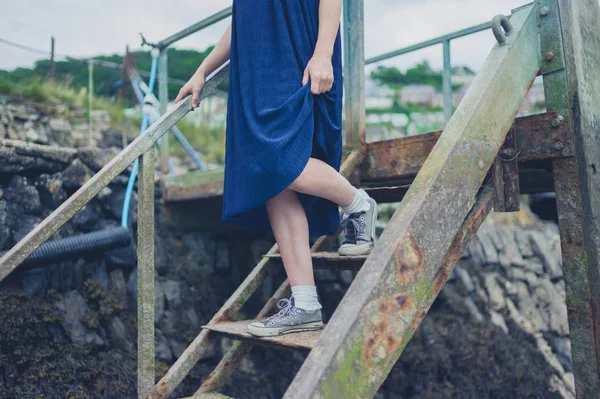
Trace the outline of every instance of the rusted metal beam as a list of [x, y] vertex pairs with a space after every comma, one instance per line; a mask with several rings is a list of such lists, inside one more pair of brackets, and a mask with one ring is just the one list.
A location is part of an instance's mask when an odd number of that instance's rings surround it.
[[[303, 398], [373, 397], [398, 358], [435, 297], [435, 293], [447, 276], [447, 254], [453, 251], [452, 245], [475, 202], [476, 195], [504, 140], [517, 112], [540, 68], [540, 55], [536, 13], [531, 5], [513, 13], [511, 21], [514, 28], [502, 46], [495, 46], [392, 218], [325, 329], [322, 335], [284, 396], [288, 399]], [[487, 204], [491, 204], [492, 194], [487, 190]]]
[[138, 185], [138, 215], [137, 220], [138, 240], [137, 247], [138, 269], [138, 277], [137, 281], [138, 287], [138, 382], [138, 398], [145, 399], [153, 392], [155, 381], [154, 312], [155, 272], [154, 261], [154, 148], [153, 145], [140, 159], [140, 177]]
[[[0, 260], [0, 282], [11, 272], [41, 244], [70, 219], [105, 187], [137, 158], [149, 150], [169, 129], [186, 115], [191, 109], [191, 95], [178, 104], [173, 111], [161, 117], [122, 151], [61, 205], [4, 255]], [[228, 63], [222, 67], [208, 80], [201, 93], [200, 100], [206, 98], [228, 75], [229, 67]]]
[[[216, 337], [215, 333], [208, 330], [203, 329], [158, 383], [153, 394], [153, 399], [163, 399], [169, 396], [181, 382], [210, 346]], [[241, 307], [263, 282], [274, 262], [269, 262], [269, 258], [263, 258], [210, 321], [209, 324], [232, 320]], [[340, 166], [340, 173], [345, 176], [349, 176], [362, 161], [364, 155], [359, 151], [352, 151]], [[222, 364], [218, 367], [224, 375], [228, 375], [228, 369], [232, 371], [238, 365], [232, 360], [243, 358], [243, 353], [229, 353], [223, 362], [234, 362], [226, 365]], [[312, 248], [322, 248], [330, 243], [331, 237], [320, 237]], [[270, 255], [279, 252], [275, 244], [268, 253]], [[262, 309], [269, 312], [272, 305], [272, 300]], [[222, 381], [225, 377], [213, 376], [213, 380]], [[246, 350], [243, 346], [232, 350]]]
[[519, 211], [520, 205], [520, 192], [519, 177], [518, 152], [516, 142], [515, 125], [510, 130], [504, 143], [493, 165], [493, 177], [495, 196], [494, 208], [496, 212], [514, 212]]
[[[436, 131], [430, 133], [377, 142], [367, 143], [367, 152], [364, 163], [360, 168], [362, 181], [403, 179], [412, 177], [416, 175], [440, 137], [442, 131]], [[558, 116], [554, 111], [515, 119], [515, 131], [517, 142], [517, 161], [522, 162], [559, 158], [573, 155], [572, 142], [563, 123], [553, 127]]]
[[561, 241], [562, 256], [576, 393], [577, 398], [597, 398], [600, 391], [600, 178], [596, 168], [600, 163], [600, 113], [597, 106], [600, 101], [600, 33], [597, 28], [600, 17], [600, 5], [594, 0], [561, 1], [551, 0], [536, 0], [539, 12], [541, 43], [541, 52], [547, 62], [543, 70], [547, 109], [559, 113], [554, 125], [563, 124], [574, 144], [574, 159], [553, 160], [554, 179]]

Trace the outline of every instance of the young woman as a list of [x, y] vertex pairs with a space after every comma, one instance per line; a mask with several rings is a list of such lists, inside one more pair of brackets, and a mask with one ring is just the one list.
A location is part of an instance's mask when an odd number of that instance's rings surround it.
[[342, 255], [359, 255], [368, 253], [374, 244], [377, 204], [362, 190], [358, 190], [338, 173], [341, 159], [342, 85], [341, 44], [339, 26], [342, 0], [233, 0], [232, 22], [214, 49], [179, 93], [176, 103], [191, 93], [193, 106], [197, 108], [199, 95], [207, 76], [230, 58], [230, 69], [227, 118], [223, 220], [249, 227], [273, 231], [292, 290], [292, 299], [278, 302], [281, 311], [267, 319], [249, 324], [246, 331], [257, 336], [268, 336], [322, 328], [323, 323], [314, 278], [308, 235], [334, 235], [340, 222], [338, 206], [342, 208], [345, 240], [338, 252]]

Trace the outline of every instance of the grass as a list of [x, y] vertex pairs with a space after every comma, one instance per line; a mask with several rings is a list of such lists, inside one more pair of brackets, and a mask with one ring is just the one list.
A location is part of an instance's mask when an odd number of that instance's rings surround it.
[[[223, 164], [225, 160], [225, 128], [216, 128], [198, 127], [184, 118], [176, 125], [193, 147], [201, 156], [205, 162]], [[187, 156], [185, 149], [179, 143], [172, 133], [169, 137], [169, 149], [170, 153], [176, 156], [181, 157]]]
[[[16, 83], [0, 77], [0, 95], [4, 95], [32, 102], [51, 105], [64, 104], [74, 107], [87, 110], [89, 105], [88, 91], [87, 88], [74, 88], [69, 80], [53, 82], [38, 79], [25, 82]], [[113, 127], [123, 130], [129, 136], [138, 132], [141, 119], [133, 118], [129, 118], [124, 115], [123, 111], [126, 106], [123, 102], [102, 97], [93, 97], [92, 102], [93, 110], [104, 110], [109, 114]]]
[[[65, 104], [72, 107], [86, 110], [86, 116], [89, 103], [88, 92], [87, 88], [74, 88], [70, 81], [61, 81], [53, 82], [38, 80], [16, 83], [0, 77], [0, 94], [35, 103], [52, 105]], [[190, 143], [201, 155], [206, 162], [223, 164], [225, 157], [225, 130], [221, 128], [208, 128], [198, 127], [184, 118], [177, 125]], [[138, 137], [141, 120], [141, 116], [132, 117], [125, 115], [123, 111], [128, 105], [120, 101], [102, 97], [93, 97], [93, 110], [104, 110], [109, 114], [113, 128], [124, 132], [130, 141]], [[184, 158], [188, 155], [172, 134], [169, 137], [171, 154]]]

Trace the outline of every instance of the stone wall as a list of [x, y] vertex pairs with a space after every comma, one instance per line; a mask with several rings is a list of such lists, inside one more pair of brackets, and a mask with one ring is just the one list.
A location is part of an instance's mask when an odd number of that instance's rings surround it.
[[[530, 397], [535, 398], [573, 397], [573, 379], [557, 226], [540, 220], [526, 210], [511, 216], [493, 215], [488, 218], [376, 397], [381, 398], [436, 398], [459, 397], [496, 398]], [[135, 398], [136, 370], [136, 296], [137, 282], [135, 243], [131, 247], [49, 265], [17, 268], [0, 286], [0, 398], [46, 397], [51, 398]], [[179, 229], [166, 222], [158, 188], [156, 192], [156, 342], [157, 376], [161, 377], [272, 244], [272, 236], [244, 231], [221, 235]], [[56, 127], [63, 122], [49, 122], [59, 116], [46, 117], [38, 108], [25, 110], [17, 117], [12, 109], [12, 134], [6, 129], [7, 112], [0, 114], [6, 138], [0, 141], [0, 250], [9, 249], [57, 207], [115, 155], [121, 134], [111, 129], [101, 131], [96, 148], [65, 146], [60, 140], [70, 136]], [[256, 347], [243, 363], [223, 391], [237, 398], [280, 398], [304, 359], [304, 355]], [[118, 178], [51, 238], [56, 239], [119, 225], [127, 172]], [[315, 273], [326, 319], [330, 317], [356, 273], [321, 270]], [[191, 396], [231, 343], [230, 339], [218, 340], [178, 390], [176, 396]], [[239, 317], [252, 318], [285, 276], [280, 269], [248, 303]], [[136, 204], [134, 196], [130, 215], [131, 235], [136, 242]], [[46, 138], [27, 133], [30, 120], [34, 127], [47, 126]], [[395, 208], [386, 205], [381, 212], [383, 225]], [[36, 112], [42, 116], [30, 119], [26, 116]]]

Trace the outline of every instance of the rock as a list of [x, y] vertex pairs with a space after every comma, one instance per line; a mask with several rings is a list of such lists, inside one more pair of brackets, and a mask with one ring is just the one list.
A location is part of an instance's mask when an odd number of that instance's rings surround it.
[[67, 120], [60, 118], [53, 118], [48, 121], [48, 126], [52, 134], [68, 134], [72, 131], [71, 125]]
[[561, 336], [567, 336], [569, 333], [569, 329], [567, 315], [565, 291], [562, 284], [554, 284], [547, 278], [540, 281], [539, 285], [534, 292], [534, 300], [547, 329]]
[[179, 281], [170, 280], [166, 280], [161, 283], [164, 293], [166, 299], [170, 309], [176, 308], [181, 302], [181, 287]]
[[[530, 235], [530, 240], [531, 246], [535, 254], [540, 260], [543, 266], [548, 273], [551, 279], [555, 279], [562, 278], [563, 274], [561, 263], [560, 250], [560, 244], [559, 240], [549, 240], [545, 234], [533, 230]], [[556, 256], [558, 251], [558, 256]]]
[[4, 139], [0, 141], [0, 172], [9, 173], [19, 173], [23, 172], [40, 173], [54, 173], [63, 170], [74, 158], [76, 151], [70, 148], [65, 148], [35, 144], [17, 140], [12, 140]]
[[155, 330], [155, 354], [158, 358], [167, 362], [171, 360], [173, 356], [170, 347], [169, 342], [160, 330], [157, 327]]
[[51, 175], [47, 174], [43, 174], [37, 177], [34, 183], [34, 185], [39, 194], [41, 202], [44, 208], [54, 210], [64, 202], [68, 197], [62, 186], [62, 175], [59, 173]]
[[484, 286], [487, 292], [492, 308], [496, 310], [504, 308], [505, 302], [504, 294], [502, 289], [498, 283], [497, 278], [498, 277], [496, 273], [488, 273], [484, 275]]
[[87, 204], [83, 209], [76, 213], [72, 219], [72, 223], [79, 229], [84, 232], [90, 232], [99, 219], [99, 217], [90, 204]]
[[540, 260], [536, 258], [529, 258], [525, 264], [525, 270], [540, 276], [544, 274], [544, 267], [541, 260]]
[[[485, 261], [484, 265], [485, 264], [493, 264], [499, 262], [498, 253], [495, 245], [493, 241], [488, 232], [492, 229], [488, 227], [476, 235], [476, 239], [481, 245], [482, 250]], [[484, 223], [482, 227], [487, 225]]]
[[48, 281], [46, 275], [46, 268], [36, 268], [34, 269], [26, 270], [22, 273], [21, 282], [21, 286], [24, 292], [30, 297], [42, 297], [45, 295], [48, 285]]
[[108, 326], [108, 334], [113, 345], [118, 348], [127, 352], [134, 352], [134, 346], [130, 339], [127, 336], [126, 330], [124, 324], [118, 316], [113, 317]]
[[189, 308], [184, 314], [184, 315], [187, 319], [191, 325], [192, 327], [197, 328], [200, 326], [200, 322], [199, 318], [197, 314], [193, 308]]
[[571, 345], [570, 341], [568, 337], [564, 337], [558, 336], [552, 332], [548, 332], [543, 334], [544, 338], [548, 343], [552, 349], [563, 368], [568, 372], [572, 372], [573, 370], [571, 351]]
[[469, 275], [468, 271], [464, 269], [461, 267], [457, 267], [454, 269], [454, 273], [461, 282], [464, 289], [467, 294], [471, 294], [475, 291], [475, 287], [471, 278]]
[[114, 295], [123, 308], [125, 309], [127, 302], [127, 285], [122, 269], [116, 269], [110, 272], [110, 288], [112, 295]]
[[169, 344], [172, 353], [175, 358], [179, 358], [183, 352], [184, 352], [187, 347], [187, 345], [179, 341], [175, 340], [171, 339], [173, 340], [169, 340]]
[[[109, 198], [105, 200], [103, 205], [109, 216], [117, 220], [121, 220], [124, 200], [125, 194], [125, 189], [114, 192]], [[131, 200], [129, 211], [129, 223], [135, 223], [137, 219], [137, 194], [134, 190]]]
[[77, 291], [74, 290], [67, 293], [64, 298], [56, 302], [56, 306], [63, 318], [63, 328], [74, 344], [79, 345], [90, 345], [95, 346], [102, 345], [105, 343], [98, 334], [85, 328], [81, 320], [88, 314], [89, 309], [83, 298]]
[[70, 260], [59, 263], [60, 276], [59, 283], [59, 288], [60, 292], [67, 292], [73, 288], [74, 276], [74, 262]]
[[[108, 148], [84, 147], [78, 149], [78, 156], [85, 165], [95, 172], [97, 172], [107, 165], [116, 155], [120, 152], [118, 148]], [[122, 173], [128, 174], [129, 168], [128, 168]]]
[[102, 289], [105, 293], [108, 289], [109, 285], [109, 278], [107, 268], [105, 263], [101, 262], [99, 266], [96, 267], [91, 277], [91, 279], [97, 281]]
[[25, 214], [20, 215], [16, 229], [13, 232], [13, 241], [15, 244], [23, 238], [39, 224], [43, 220], [39, 217]]
[[42, 206], [39, 194], [33, 184], [31, 184], [27, 178], [19, 175], [13, 175], [10, 183], [5, 193], [5, 199], [10, 202], [22, 212], [34, 215], [40, 215], [42, 210]]
[[489, 315], [490, 313], [490, 320], [492, 324], [498, 327], [504, 331], [506, 333], [508, 333], [508, 328], [504, 319], [499, 313], [493, 310], [490, 310]]
[[63, 171], [63, 186], [65, 189], [74, 191], [78, 189], [88, 181], [95, 173], [87, 167], [78, 157], [69, 165], [69, 167]]
[[73, 288], [75, 289], [79, 289], [83, 286], [85, 267], [86, 263], [84, 259], [78, 259], [75, 263], [73, 269]]

